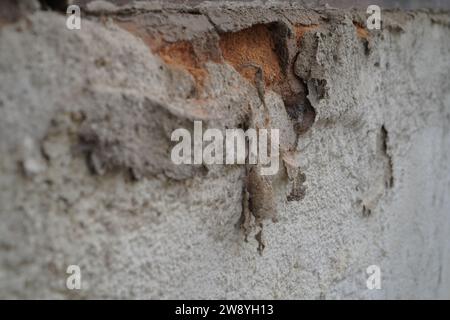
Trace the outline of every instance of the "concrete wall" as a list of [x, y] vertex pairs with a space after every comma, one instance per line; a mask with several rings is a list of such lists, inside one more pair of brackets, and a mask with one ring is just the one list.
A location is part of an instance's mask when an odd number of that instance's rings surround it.
[[[147, 2], [129, 3], [121, 8], [99, 0], [82, 8], [82, 30], [67, 30], [64, 13], [42, 10], [31, 0], [13, 14], [1, 17], [0, 26], [0, 298], [221, 298], [307, 299], [364, 298], [450, 298], [450, 16], [447, 12], [412, 11], [382, 11], [382, 31], [365, 29], [366, 11], [307, 9], [285, 3], [203, 4], [193, 7]], [[264, 180], [266, 187], [250, 193], [253, 208], [262, 203], [273, 209], [270, 217], [253, 212], [247, 224], [241, 224], [248, 180], [246, 165], [176, 166], [170, 161], [170, 134], [176, 127], [192, 128], [192, 120], [202, 120], [206, 128], [266, 127], [281, 128], [280, 172]], [[258, 65], [264, 70], [266, 111], [261, 105], [253, 71], [238, 66], [248, 61]], [[67, 265], [79, 265], [82, 273], [82, 290], [66, 289]], [[366, 289], [366, 267], [377, 264], [381, 269], [381, 290]], [[258, 242], [262, 222], [265, 248], [259, 255]]]

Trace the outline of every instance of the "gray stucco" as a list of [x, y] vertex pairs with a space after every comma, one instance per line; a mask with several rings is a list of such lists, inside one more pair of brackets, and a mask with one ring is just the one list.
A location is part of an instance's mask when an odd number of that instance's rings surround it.
[[[281, 22], [291, 28], [294, 24], [319, 26], [318, 30], [308, 30], [298, 56], [292, 55], [292, 71], [301, 81], [298, 85], [316, 112], [313, 125], [298, 137], [293, 161], [306, 178], [304, 199], [297, 201], [286, 201], [292, 184], [284, 169], [272, 179], [278, 222], [264, 221], [265, 251], [259, 256], [253, 230], [246, 243], [239, 226], [246, 169], [242, 166], [175, 168], [167, 156], [167, 136], [174, 128], [190, 125], [194, 119], [202, 119], [211, 127], [237, 126], [245, 118], [246, 108], [260, 104], [256, 89], [228, 63], [209, 60], [201, 66], [208, 73], [201, 93], [192, 97], [196, 84], [191, 73], [170, 66], [149, 48], [143, 33], [127, 31], [116, 19], [120, 9], [97, 2], [83, 18], [81, 31], [65, 29], [65, 15], [50, 11], [33, 11], [18, 21], [0, 26], [0, 298], [254, 298], [259, 299], [450, 298], [450, 26], [449, 13], [383, 11], [383, 30], [358, 36], [355, 21], [365, 21], [365, 12], [324, 9], [317, 11], [293, 9], [286, 4], [257, 5], [243, 10], [240, 4], [202, 4], [196, 17], [170, 18], [180, 10], [175, 4], [169, 11], [145, 3], [123, 19], [159, 30], [173, 41], [216, 41], [225, 30], [235, 32], [245, 28], [231, 12], [240, 15], [243, 23], [251, 25]], [[281, 94], [267, 88], [266, 97], [273, 123], [283, 129], [282, 144], [295, 141], [292, 121], [287, 117]], [[366, 267], [376, 264], [382, 269], [382, 290], [366, 289]], [[72, 264], [81, 266], [82, 290], [66, 289], [66, 267]], [[185, 21], [188, 27], [178, 34], [177, 23]], [[231, 19], [237, 19], [234, 26], [223, 26]], [[166, 27], [154, 25], [156, 21], [166, 21]]]

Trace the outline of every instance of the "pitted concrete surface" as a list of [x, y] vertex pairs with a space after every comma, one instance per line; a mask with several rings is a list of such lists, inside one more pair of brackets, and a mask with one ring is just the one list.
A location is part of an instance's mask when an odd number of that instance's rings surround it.
[[[298, 4], [269, 2], [177, 4], [146, 1], [113, 4], [103, 1], [90, 2], [83, 10], [82, 30], [67, 30], [65, 16], [57, 11], [43, 11], [31, 0], [13, 18], [0, 21], [0, 298], [124, 298], [267, 299], [450, 298], [450, 15], [443, 11], [382, 11], [383, 30], [365, 30], [366, 11], [323, 8], [306, 9]], [[280, 145], [284, 152], [279, 173], [270, 180], [278, 221], [264, 220], [265, 251], [258, 255], [254, 229], [246, 242], [240, 226], [245, 175], [244, 166], [175, 166], [170, 159], [170, 133], [177, 127], [192, 128], [193, 120], [202, 120], [206, 127], [223, 129], [246, 126], [250, 113], [259, 126], [268, 115], [273, 126], [281, 129]], [[238, 67], [243, 62], [257, 63], [264, 70], [267, 115], [263, 115], [253, 73]], [[67, 265], [79, 265], [82, 273], [82, 290], [66, 289]], [[368, 290], [366, 268], [372, 264], [381, 267], [381, 290]], [[303, 175], [301, 190], [295, 190], [295, 183]]]

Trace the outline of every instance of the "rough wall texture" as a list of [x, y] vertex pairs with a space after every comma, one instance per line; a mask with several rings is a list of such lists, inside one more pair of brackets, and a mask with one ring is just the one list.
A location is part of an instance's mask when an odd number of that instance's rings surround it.
[[[365, 12], [327, 9], [311, 10], [288, 4], [234, 3], [208, 3], [190, 7], [141, 1], [120, 7], [99, 0], [83, 7], [82, 30], [67, 30], [65, 15], [30, 5], [15, 19], [0, 20], [0, 298], [393, 298], [450, 298], [450, 22], [448, 13], [383, 11], [381, 32], [365, 30]], [[261, 201], [273, 196], [278, 221], [264, 220], [264, 238], [266, 247], [260, 256], [255, 228], [249, 230], [248, 242], [240, 225], [246, 177], [245, 166], [175, 166], [170, 160], [170, 132], [179, 127], [192, 128], [192, 120], [202, 120], [207, 128], [225, 128], [270, 125], [281, 130], [281, 171], [270, 180], [271, 189]], [[71, 291], [66, 288], [66, 267], [74, 263], [82, 267], [82, 290]], [[240, 67], [248, 61], [263, 68], [267, 110], [262, 109], [253, 69]], [[366, 289], [366, 267], [379, 264], [382, 272], [382, 290]]]

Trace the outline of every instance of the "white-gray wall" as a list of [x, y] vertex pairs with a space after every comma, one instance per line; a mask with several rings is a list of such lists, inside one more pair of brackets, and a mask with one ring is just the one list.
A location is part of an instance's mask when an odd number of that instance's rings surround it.
[[[281, 162], [280, 173], [271, 180], [279, 222], [264, 221], [265, 250], [259, 255], [253, 229], [247, 243], [239, 226], [245, 177], [244, 165], [178, 170], [169, 164], [165, 139], [172, 129], [202, 118], [212, 127], [226, 124], [235, 125], [244, 117], [244, 108], [260, 105], [256, 89], [227, 62], [207, 61], [202, 67], [208, 73], [200, 96], [191, 96], [197, 86], [192, 75], [164, 63], [143, 38], [126, 30], [112, 18], [116, 9], [108, 7], [104, 19], [93, 13], [83, 17], [81, 31], [65, 29], [66, 16], [52, 11], [37, 11], [0, 27], [0, 298], [193, 298], [330, 299], [353, 298], [450, 298], [450, 14], [422, 12], [383, 12], [383, 30], [358, 37], [354, 13], [322, 11], [328, 22], [307, 11], [302, 13], [320, 19], [320, 28], [309, 33], [313, 46], [300, 49], [300, 61], [293, 60], [294, 73], [301, 76], [307, 61], [309, 75], [301, 79], [308, 88], [308, 100], [316, 112], [315, 121], [306, 133], [300, 135], [295, 146], [294, 165], [306, 176], [304, 199], [297, 201], [286, 201], [292, 184]], [[275, 123], [291, 137], [293, 124], [286, 116], [281, 95], [268, 88], [265, 98]], [[67, 265], [80, 265], [82, 276], [82, 290], [66, 289]], [[368, 290], [366, 268], [372, 264], [381, 267], [381, 290]], [[195, 24], [186, 33], [220, 34], [211, 17], [203, 25]], [[142, 19], [157, 19], [166, 13], [147, 7], [138, 12], [151, 13]], [[264, 13], [263, 24], [280, 20], [275, 14], [273, 18]], [[231, 104], [232, 115], [223, 111]]]

